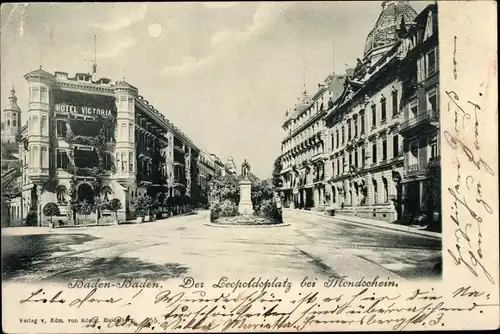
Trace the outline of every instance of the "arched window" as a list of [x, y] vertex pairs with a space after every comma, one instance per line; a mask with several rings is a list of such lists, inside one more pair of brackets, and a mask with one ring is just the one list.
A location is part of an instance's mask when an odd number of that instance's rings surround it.
[[67, 190], [65, 186], [63, 185], [59, 185], [56, 189], [57, 203], [60, 204], [66, 204], [66, 199], [65, 197], [67, 193]]
[[378, 193], [377, 182], [374, 178], [373, 181], [373, 194], [374, 204], [378, 203]]
[[113, 193], [110, 187], [108, 186], [103, 186], [101, 189], [101, 193], [103, 197], [104, 201], [108, 201], [109, 199], [109, 195]]

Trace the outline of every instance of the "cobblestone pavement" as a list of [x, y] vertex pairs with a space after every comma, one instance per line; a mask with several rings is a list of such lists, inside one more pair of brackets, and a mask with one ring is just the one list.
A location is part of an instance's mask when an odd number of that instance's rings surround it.
[[224, 275], [230, 278], [256, 276], [285, 278], [299, 280], [305, 276], [325, 279], [331, 275], [345, 275], [353, 279], [367, 275], [406, 279], [439, 278], [441, 273], [441, 241], [435, 239], [406, 233], [356, 225], [328, 218], [291, 211], [284, 211], [284, 220], [291, 225], [271, 228], [221, 228], [203, 225], [208, 221], [208, 212], [204, 211], [192, 216], [176, 217], [149, 223], [127, 225], [44, 230], [39, 233], [28, 230], [24, 234], [22, 228], [2, 230], [2, 278], [8, 280], [65, 280], [83, 277], [89, 279], [98, 277], [109, 280], [121, 280], [125, 277], [149, 278], [162, 280], [191, 276], [199, 279], [212, 280]]

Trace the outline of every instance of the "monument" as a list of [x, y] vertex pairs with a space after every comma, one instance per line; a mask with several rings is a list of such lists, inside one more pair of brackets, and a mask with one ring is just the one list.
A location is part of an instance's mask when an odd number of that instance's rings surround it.
[[245, 215], [249, 215], [253, 213], [253, 206], [251, 198], [251, 182], [249, 179], [250, 167], [249, 163], [245, 159], [241, 167], [241, 173], [242, 179], [239, 183], [240, 187], [240, 197], [239, 206], [238, 210], [240, 214]]

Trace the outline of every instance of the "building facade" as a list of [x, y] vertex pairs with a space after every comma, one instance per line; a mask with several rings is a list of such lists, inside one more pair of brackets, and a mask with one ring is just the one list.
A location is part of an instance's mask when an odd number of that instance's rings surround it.
[[[422, 213], [429, 181], [428, 170], [429, 163], [439, 163], [438, 39], [437, 32], [437, 5], [430, 5], [418, 15], [407, 1], [383, 1], [381, 12], [366, 39], [363, 58], [357, 60], [357, 65], [353, 72], [347, 73], [341, 94], [329, 102], [329, 106], [322, 114], [315, 117], [314, 108], [309, 113], [310, 107], [316, 103], [314, 99], [297, 106], [291, 118], [287, 116], [284, 124], [285, 138], [282, 143], [283, 181], [282, 195], [291, 207], [307, 208], [311, 207], [335, 209], [339, 214], [390, 221], [394, 221], [408, 215], [414, 216]], [[323, 161], [324, 178], [309, 175], [312, 166], [317, 166], [317, 161]], [[314, 136], [315, 131], [311, 124], [325, 122], [320, 135]], [[313, 192], [310, 188], [319, 190], [317, 195]], [[314, 117], [299, 118], [310, 114]], [[316, 179], [322, 186], [316, 186]]]
[[318, 85], [318, 90], [311, 99], [304, 90], [300, 100], [291, 112], [287, 111], [282, 127], [285, 135], [281, 144], [282, 156], [281, 154], [282, 170], [281, 175], [283, 183], [281, 190], [284, 206], [287, 207], [308, 209], [312, 208], [323, 209], [326, 203], [324, 182], [325, 170], [324, 152], [325, 148], [324, 127], [324, 116], [333, 106], [334, 102], [342, 92], [345, 76], [329, 75], [323, 83]]
[[[135, 217], [134, 203], [138, 196], [149, 195], [163, 204], [167, 198], [176, 211], [182, 206], [193, 203], [195, 193], [199, 192], [198, 164], [200, 149], [183, 133], [141, 95], [137, 88], [123, 81], [112, 84], [110, 79], [102, 78], [97, 80], [87, 73], [77, 73], [72, 79], [64, 72], [49, 73], [41, 69], [25, 74], [29, 86], [28, 123], [20, 132], [19, 157], [23, 166], [21, 175], [22, 195], [11, 203], [13, 207], [22, 206], [21, 220], [30, 211], [35, 211], [44, 223], [42, 212], [46, 203], [53, 202], [58, 204], [62, 217], [74, 217], [75, 213], [71, 208], [71, 203], [85, 201], [94, 205], [96, 201], [108, 201], [117, 197], [123, 205], [118, 212], [119, 220], [124, 221]], [[97, 213], [89, 214], [89, 219]]]

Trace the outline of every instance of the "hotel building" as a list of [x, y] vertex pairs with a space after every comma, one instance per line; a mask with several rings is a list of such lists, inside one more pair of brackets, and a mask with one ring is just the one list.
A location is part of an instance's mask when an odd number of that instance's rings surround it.
[[12, 200], [11, 205], [16, 212], [21, 211], [16, 220], [22, 220], [29, 211], [36, 211], [43, 222], [42, 212], [45, 204], [51, 202], [57, 203], [63, 217], [70, 211], [70, 203], [86, 201], [93, 204], [96, 199], [108, 200], [118, 197], [123, 207], [118, 211], [119, 221], [127, 220], [136, 216], [133, 204], [138, 196], [146, 194], [158, 199], [162, 204], [166, 198], [177, 207], [193, 203], [199, 191], [198, 165], [200, 150], [183, 132], [174, 125], [139, 93], [138, 89], [125, 81], [113, 83], [107, 78], [95, 79], [91, 74], [77, 73], [73, 78], [62, 72], [49, 73], [40, 68], [24, 75], [29, 85], [28, 122], [20, 131], [19, 156], [23, 166], [21, 178], [22, 196]]

